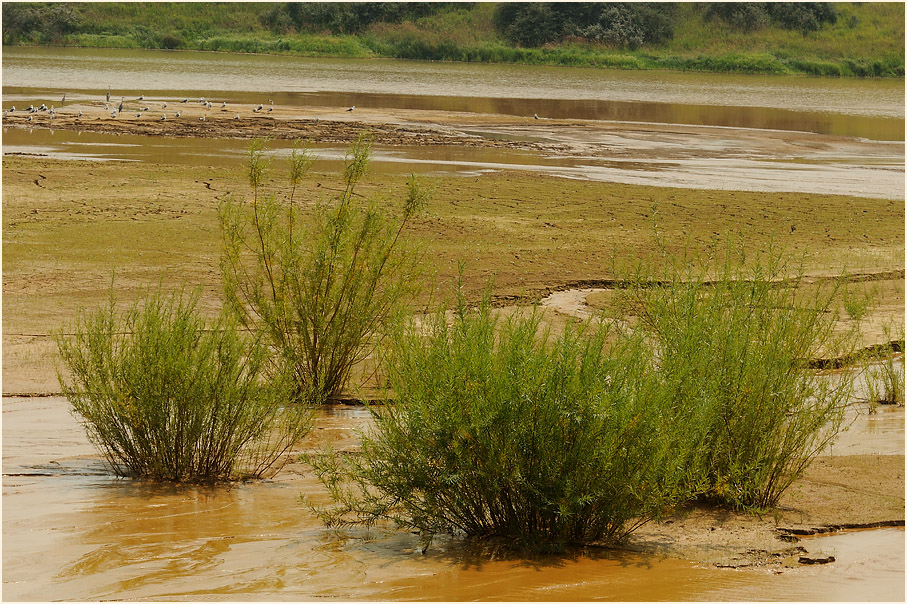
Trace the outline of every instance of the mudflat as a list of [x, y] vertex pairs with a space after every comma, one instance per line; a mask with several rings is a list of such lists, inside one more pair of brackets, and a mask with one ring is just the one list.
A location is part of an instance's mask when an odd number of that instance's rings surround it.
[[[467, 289], [474, 297], [491, 282], [498, 305], [512, 311], [540, 301], [553, 292], [572, 292], [568, 303], [543, 306], [549, 321], [561, 323], [593, 308], [622, 265], [652, 255], [657, 249], [656, 234], [668, 248], [703, 251], [731, 234], [742, 236], [753, 251], [774, 244], [801, 259], [805, 273], [818, 280], [848, 272], [859, 289], [875, 298], [867, 319], [866, 346], [886, 340], [883, 327], [904, 320], [904, 202], [898, 199], [805, 193], [734, 191], [646, 186], [564, 179], [540, 174], [502, 171], [482, 175], [435, 177], [435, 197], [409, 231], [433, 262], [429, 288], [436, 297], [446, 291], [463, 260]], [[218, 201], [249, 193], [241, 168], [63, 160], [37, 156], [5, 155], [3, 159], [3, 396], [58, 394], [52, 332], [65, 330], [80, 309], [104, 302], [112, 289], [120, 301], [129, 304], [142, 289], [182, 282], [203, 287], [203, 306], [213, 312], [220, 306]], [[848, 527], [904, 524], [903, 408], [886, 411], [901, 433], [882, 454], [872, 449], [873, 431], [858, 436], [868, 445], [819, 457], [787, 494], [776, 512], [762, 516], [704, 508], [679, 509], [672, 517], [645, 526], [634, 535], [630, 547], [717, 565], [779, 567], [792, 553], [798, 534]], [[234, 120], [232, 110], [189, 108], [176, 120], [107, 120], [102, 107], [91, 106], [82, 118], [36, 119], [29, 126], [170, 136], [308, 138], [321, 142], [349, 143], [364, 129], [374, 132], [376, 145], [476, 145], [568, 154], [577, 151], [580, 131], [592, 139], [612, 129], [632, 130], [640, 136], [664, 136], [686, 130], [679, 126], [535, 122], [531, 119], [424, 112], [356, 112], [327, 119], [276, 109], [271, 116], [245, 114]], [[406, 183], [397, 175], [373, 171], [359, 190], [391, 208], [400, 201]], [[336, 174], [312, 173], [298, 199], [304, 209], [330, 197], [340, 185]], [[737, 144], [809, 146], [817, 140], [806, 134], [747, 132]], [[500, 140], [462, 134], [477, 125], [489, 125], [528, 135], [526, 140]], [[286, 187], [279, 162], [273, 163], [269, 185], [280, 194]], [[685, 150], [707, 159], [725, 152], [704, 147]], [[552, 143], [558, 131], [573, 129], [569, 144]], [[823, 137], [822, 145], [853, 145], [852, 139]], [[24, 115], [5, 116], [5, 125], [24, 126]], [[583, 152], [606, 152], [590, 142]], [[531, 134], [543, 134], [544, 142], [531, 140]]]

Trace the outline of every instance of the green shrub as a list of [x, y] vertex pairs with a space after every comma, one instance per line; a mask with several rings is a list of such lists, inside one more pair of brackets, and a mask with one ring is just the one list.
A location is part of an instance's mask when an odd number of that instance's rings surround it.
[[2, 27], [4, 44], [13, 44], [24, 42], [51, 44], [60, 44], [68, 34], [78, 31], [81, 25], [79, 17], [71, 4], [57, 3], [6, 3], [3, 7]]
[[765, 9], [764, 3], [744, 2], [715, 2], [706, 4], [705, 20], [721, 19], [734, 28], [747, 32], [752, 32], [768, 25], [771, 19]]
[[290, 2], [276, 4], [269, 10], [261, 15], [261, 22], [272, 31], [282, 33], [294, 27], [300, 31], [328, 30], [336, 34], [352, 34], [361, 32], [374, 23], [398, 23], [405, 20], [412, 20], [451, 8], [450, 3], [425, 2]]
[[156, 293], [121, 315], [117, 313], [112, 295], [108, 306], [79, 316], [72, 336], [58, 332], [56, 340], [64, 364], [72, 376], [71, 382], [60, 373], [60, 384], [91, 439], [117, 475], [173, 481], [197, 481], [257, 477], [279, 470], [282, 456], [309, 431], [311, 416], [306, 407], [286, 407], [290, 392], [289, 381], [269, 370], [268, 351], [261, 344], [241, 334], [231, 320], [223, 318], [209, 325], [196, 311], [197, 296]]
[[175, 34], [168, 33], [160, 36], [157, 43], [157, 47], [165, 49], [176, 49], [181, 47], [184, 43], [181, 37]]
[[[702, 489], [706, 497], [737, 506], [763, 508], [775, 505], [782, 493], [837, 434], [846, 401], [852, 391], [853, 377], [848, 373], [833, 382], [808, 369], [808, 361], [830, 351], [842, 351], [835, 329], [839, 317], [831, 309], [841, 286], [823, 289], [818, 285], [811, 286], [801, 277], [788, 278], [791, 269], [781, 255], [770, 252], [750, 262], [743, 254], [737, 259], [729, 250], [723, 262], [711, 259], [691, 264], [687, 258], [668, 257], [665, 280], [653, 283], [653, 270], [638, 272], [626, 297], [640, 319], [640, 328], [649, 334], [656, 357], [657, 374], [663, 391], [673, 403], [668, 420], [686, 426], [676, 449], [695, 480], [691, 490]], [[844, 337], [841, 342], [854, 342], [856, 338]]]
[[[886, 336], [890, 341], [885, 358], [879, 363], [869, 365], [866, 370], [866, 381], [868, 397], [871, 404], [885, 404], [904, 405], [905, 399], [905, 377], [903, 356], [899, 364], [896, 359], [895, 351], [899, 349], [903, 352], [904, 342], [904, 330], [903, 324], [898, 328], [885, 326], [884, 331]], [[890, 339], [896, 335], [898, 340]]]
[[354, 366], [367, 357], [380, 344], [398, 315], [407, 311], [419, 287], [419, 255], [400, 238], [410, 218], [427, 202], [429, 191], [412, 176], [400, 220], [392, 220], [374, 203], [364, 202], [355, 190], [369, 163], [370, 139], [362, 136], [347, 156], [343, 193], [331, 203], [319, 203], [312, 217], [303, 221], [294, 200], [295, 192], [312, 162], [307, 153], [294, 150], [290, 158], [290, 194], [282, 205], [274, 196], [263, 193], [263, 181], [267, 166], [262, 142], [258, 141], [250, 149], [249, 180], [252, 187], [251, 203], [229, 199], [219, 209], [225, 246], [222, 269], [227, 303], [245, 326], [264, 334], [296, 381], [296, 398], [319, 402], [339, 393], [347, 382]]
[[363, 437], [361, 454], [341, 458], [327, 453], [313, 459], [315, 469], [334, 497], [335, 508], [320, 511], [329, 525], [372, 523], [386, 518], [429, 535], [443, 533], [502, 538], [519, 547], [550, 549], [566, 545], [620, 539], [685, 495], [678, 489], [683, 471], [673, 460], [670, 444], [676, 440], [672, 426], [657, 423], [660, 402], [641, 340], [629, 337], [609, 345], [607, 326], [570, 326], [557, 338], [539, 329], [539, 315], [517, 316], [499, 324], [486, 303], [471, 313], [461, 298], [450, 326], [442, 311], [422, 327], [413, 326], [397, 338], [389, 362], [394, 405], [370, 408], [376, 423], [372, 433]]
[[904, 396], [905, 384], [903, 361], [898, 365], [893, 354], [879, 364], [869, 366], [867, 370], [867, 385], [869, 401], [874, 404], [882, 404], [903, 405], [905, 400]]
[[818, 30], [826, 23], [834, 24], [837, 20], [837, 12], [834, 4], [826, 2], [777, 2], [763, 3], [718, 2], [707, 4], [705, 15], [706, 20], [720, 19], [737, 29], [749, 32], [765, 27], [771, 22], [782, 28], [800, 31], [804, 34]]

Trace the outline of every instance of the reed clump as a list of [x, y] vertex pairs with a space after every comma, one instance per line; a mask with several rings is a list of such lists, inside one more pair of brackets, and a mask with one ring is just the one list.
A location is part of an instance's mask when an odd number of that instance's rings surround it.
[[897, 355], [895, 351], [899, 350], [903, 353], [904, 347], [904, 327], [902, 322], [899, 326], [886, 325], [883, 329], [889, 344], [882, 360], [868, 365], [865, 372], [865, 380], [869, 404], [874, 405], [870, 409], [875, 411], [875, 405], [883, 404], [904, 406], [905, 400], [905, 376], [903, 355]]
[[290, 381], [273, 369], [266, 346], [238, 330], [235, 322], [225, 316], [208, 323], [197, 311], [198, 294], [155, 292], [120, 314], [112, 297], [108, 306], [80, 314], [71, 334], [57, 333], [56, 340], [68, 377], [59, 372], [60, 385], [91, 440], [117, 475], [180, 482], [195, 482], [261, 477], [277, 471], [288, 458], [285, 454], [310, 430], [312, 417], [309, 408], [289, 405]]

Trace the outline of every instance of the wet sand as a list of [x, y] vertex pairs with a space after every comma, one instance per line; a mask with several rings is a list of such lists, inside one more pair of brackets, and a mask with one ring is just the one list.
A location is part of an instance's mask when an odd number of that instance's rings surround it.
[[[246, 105], [206, 108], [197, 102], [171, 103], [163, 110], [160, 102], [130, 103], [115, 119], [102, 103], [66, 106], [52, 120], [46, 111], [30, 115], [20, 110], [4, 116], [3, 127], [40, 128], [109, 134], [191, 138], [306, 140], [321, 144], [347, 145], [368, 130], [377, 145], [402, 148], [455, 148], [531, 152], [543, 157], [569, 159], [571, 165], [544, 168], [545, 172], [567, 177], [663, 186], [758, 191], [796, 191], [854, 195], [891, 199], [904, 199], [904, 143], [788, 131], [668, 124], [587, 120], [565, 120], [432, 110], [358, 109], [346, 111], [333, 107], [262, 108]], [[486, 161], [486, 169], [507, 167]], [[521, 166], [521, 169], [541, 170], [538, 166]], [[142, 106], [154, 107], [142, 112]]]

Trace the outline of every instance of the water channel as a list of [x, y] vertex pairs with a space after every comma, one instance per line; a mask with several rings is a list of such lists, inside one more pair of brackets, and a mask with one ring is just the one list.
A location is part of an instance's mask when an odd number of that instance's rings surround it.
[[[388, 528], [370, 532], [326, 529], [298, 498], [303, 493], [322, 502], [325, 491], [300, 467], [292, 466], [272, 480], [225, 487], [171, 487], [115, 478], [107, 474], [63, 398], [3, 399], [3, 599], [8, 600], [88, 600], [111, 599], [166, 600], [306, 600], [328, 598], [347, 600], [485, 600], [562, 601], [605, 600], [814, 600], [818, 601], [895, 600], [904, 598], [904, 529], [886, 529], [836, 534], [803, 542], [810, 552], [836, 556], [836, 563], [821, 568], [792, 564], [779, 573], [765, 569], [721, 569], [669, 557], [608, 550], [588, 550], [558, 557], [522, 558], [439, 539], [422, 555], [418, 536]], [[357, 429], [368, 426], [368, 412], [362, 407], [340, 407], [320, 413], [309, 447], [330, 440], [339, 451], [355, 446]], [[848, 454], [869, 436], [881, 453], [903, 453], [903, 408], [883, 411], [894, 415], [875, 427], [864, 420], [853, 428]]]
[[[271, 100], [279, 107], [301, 110], [310, 118], [328, 120], [346, 118], [345, 109], [352, 106], [368, 111], [440, 112], [461, 115], [462, 134], [506, 140], [530, 139], [568, 149], [558, 153], [480, 148], [376, 147], [373, 164], [379, 169], [394, 172], [474, 174], [505, 169], [541, 172], [564, 177], [664, 186], [761, 191], [798, 191], [902, 199], [904, 195], [904, 89], [901, 81], [777, 77], [621, 71], [506, 65], [474, 65], [384, 60], [341, 60], [213, 53], [76, 49], [10, 48], [3, 55], [3, 107], [52, 104], [66, 93], [69, 106], [98, 102], [109, 89], [114, 99], [144, 96], [158, 103], [203, 97], [245, 108]], [[163, 139], [159, 137], [3, 127], [3, 153], [39, 154], [68, 159], [125, 160], [238, 165], [248, 144], [245, 140]], [[534, 116], [543, 116], [529, 128], [468, 128], [476, 116]], [[343, 147], [315, 143], [330, 170], [343, 155]], [[626, 128], [604, 135], [587, 133], [582, 123], [623, 124]], [[696, 131], [647, 132], [646, 124], [696, 127]], [[545, 128], [545, 120], [580, 120], [574, 128]], [[797, 132], [802, 139], [792, 143], [786, 133]]]
[[[904, 530], [894, 528], [814, 538], [808, 548], [835, 554], [836, 564], [812, 567], [792, 565], [779, 574], [763, 569], [722, 569], [676, 558], [611, 550], [588, 550], [563, 557], [526, 559], [442, 539], [422, 555], [417, 536], [387, 528], [371, 532], [326, 530], [298, 499], [301, 493], [324, 498], [324, 492], [302, 466], [293, 466], [272, 480], [218, 488], [161, 486], [110, 477], [62, 398], [3, 398], [3, 598], [7, 600], [224, 600], [392, 600], [904, 600]], [[348, 106], [530, 117], [535, 112], [548, 119], [696, 126], [698, 145], [715, 144], [715, 157], [689, 160], [676, 155], [691, 139], [652, 140], [637, 134], [610, 143], [648, 157], [648, 169], [633, 169], [629, 163], [581, 156], [550, 156], [529, 151], [455, 148], [378, 148], [375, 161], [386, 170], [471, 174], [500, 169], [536, 170], [568, 177], [679, 186], [736, 187], [760, 190], [804, 190], [904, 199], [904, 81], [756, 77], [370, 60], [356, 61], [184, 52], [10, 48], [3, 52], [3, 108], [53, 101], [66, 92], [68, 103], [95, 103], [110, 89], [113, 97], [146, 95], [162, 102], [201, 96], [248, 104], [267, 101], [335, 117]], [[3, 127], [3, 153], [37, 153], [59, 158], [191, 164], [233, 164], [242, 161], [245, 141], [84, 133]], [[904, 414], [902, 409], [858, 418], [838, 446], [838, 454], [904, 455]], [[322, 412], [307, 447], [331, 440], [340, 449], [356, 446], [356, 429], [369, 425], [363, 408], [342, 407]], [[738, 158], [742, 137], [752, 132], [799, 133], [831, 146], [752, 150]], [[326, 170], [339, 164], [343, 149], [324, 144], [318, 149]], [[483, 136], [526, 136], [508, 130], [478, 132]]]

